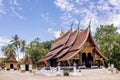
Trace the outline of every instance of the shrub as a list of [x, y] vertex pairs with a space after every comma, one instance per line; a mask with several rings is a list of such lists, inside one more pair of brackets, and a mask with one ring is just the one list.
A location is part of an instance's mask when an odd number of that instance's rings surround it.
[[116, 69], [120, 71], [120, 61], [119, 61], [115, 63], [115, 67], [118, 68]]
[[8, 68], [5, 70], [10, 71], [10, 69]]
[[17, 68], [14, 68], [14, 70], [17, 70]]
[[64, 76], [69, 76], [69, 72], [68, 71], [64, 71]]
[[37, 67], [37, 65], [32, 65], [32, 69], [36, 69]]
[[20, 69], [20, 63], [18, 63], [17, 68], [19, 71]]
[[120, 71], [120, 53], [114, 53], [111, 57], [111, 62], [114, 64], [116, 69]]
[[105, 60], [104, 65], [107, 69], [108, 67], [108, 63], [110, 62], [106, 61]]

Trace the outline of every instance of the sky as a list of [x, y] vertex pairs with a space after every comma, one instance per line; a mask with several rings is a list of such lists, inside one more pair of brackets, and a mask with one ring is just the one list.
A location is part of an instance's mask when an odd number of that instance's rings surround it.
[[[20, 39], [25, 40], [28, 42], [32, 41], [33, 40], [38, 37], [40, 38], [41, 42], [46, 41], [52, 40], [58, 37], [61, 30], [67, 31], [72, 23], [73, 22], [74, 23], [73, 28], [74, 29], [76, 29], [79, 22], [80, 20], [80, 27], [81, 29], [85, 29], [88, 25], [90, 20], [92, 21], [91, 25], [91, 29], [94, 34], [95, 30], [95, 29], [101, 25], [104, 25], [113, 24], [118, 28], [118, 32], [120, 32], [120, 0], [0, 0], [0, 48], [5, 45], [8, 44], [12, 37], [13, 36], [17, 34], [20, 38]], [[0, 56], [2, 56], [2, 52], [0, 50]]]

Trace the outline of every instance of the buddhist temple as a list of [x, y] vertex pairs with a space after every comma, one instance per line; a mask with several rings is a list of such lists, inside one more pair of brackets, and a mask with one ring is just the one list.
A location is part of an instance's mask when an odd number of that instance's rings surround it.
[[21, 70], [21, 72], [23, 72], [27, 71], [32, 72], [32, 62], [28, 54], [25, 54], [25, 55], [22, 61], [21, 62], [20, 66]]
[[17, 70], [18, 61], [16, 59], [14, 55], [14, 54], [11, 53], [8, 57], [5, 62], [5, 66], [6, 70]]
[[51, 48], [47, 55], [45, 56], [37, 62], [39, 66], [49, 66], [56, 67], [58, 63], [59, 62], [60, 62], [60, 66], [73, 66], [74, 62], [75, 64], [76, 62], [77, 66], [83, 66], [83, 65], [87, 67], [91, 67], [93, 65], [98, 65], [103, 64], [105, 60], [107, 60], [100, 52], [99, 48], [96, 43], [93, 37], [92, 36], [90, 24], [89, 25], [86, 29], [81, 31], [78, 26], [78, 29], [74, 31], [71, 29], [62, 35], [62, 36], [55, 40], [51, 47]]

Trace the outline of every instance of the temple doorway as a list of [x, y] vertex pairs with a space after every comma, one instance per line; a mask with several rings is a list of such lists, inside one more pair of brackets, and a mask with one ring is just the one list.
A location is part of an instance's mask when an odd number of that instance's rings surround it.
[[86, 62], [86, 67], [91, 67], [93, 60], [93, 55], [92, 57], [91, 53], [88, 53], [87, 59]]
[[25, 71], [29, 71], [29, 65], [25, 65]]
[[51, 59], [50, 61], [51, 67], [56, 67], [57, 65], [57, 59]]
[[13, 69], [14, 68], [13, 64], [10, 64], [10, 68]]
[[86, 53], [82, 53], [82, 62], [84, 66], [86, 63]]
[[86, 66], [87, 67], [91, 67], [93, 60], [93, 55], [92, 57], [91, 52], [90, 54], [89, 52], [87, 57], [86, 53], [82, 53], [82, 64]]

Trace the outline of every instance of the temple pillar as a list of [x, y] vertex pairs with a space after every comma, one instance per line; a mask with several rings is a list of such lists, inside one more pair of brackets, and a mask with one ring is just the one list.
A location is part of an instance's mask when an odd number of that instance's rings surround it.
[[68, 66], [70, 66], [70, 62], [71, 61], [67, 60]]
[[80, 52], [80, 66], [82, 66], [82, 52]]
[[60, 65], [61, 65], [59, 61], [58, 63], [58, 67], [57, 65], [58, 69], [58, 72], [60, 72]]
[[94, 50], [94, 48], [92, 52], [93, 52], [93, 64], [95, 64], [95, 54], [96, 54]]
[[76, 73], [77, 72], [76, 67], [77, 65], [74, 61], [73, 68], [73, 72]]

